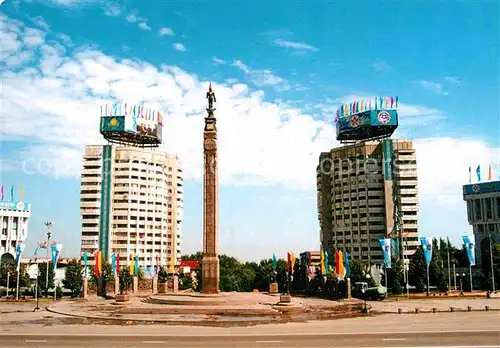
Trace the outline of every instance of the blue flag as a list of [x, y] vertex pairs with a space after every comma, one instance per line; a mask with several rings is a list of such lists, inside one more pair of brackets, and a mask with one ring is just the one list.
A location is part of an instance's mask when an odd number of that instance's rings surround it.
[[344, 264], [346, 275], [346, 277], [350, 277], [350, 270], [349, 255], [347, 251], [344, 254]]
[[86, 279], [88, 274], [87, 267], [87, 262], [88, 264], [87, 256], [87, 252], [85, 251], [83, 256], [84, 260], [84, 276]]
[[116, 275], [116, 254], [113, 252], [111, 256], [112, 273], [115, 277]]
[[328, 255], [327, 251], [324, 251], [325, 265], [325, 274], [328, 275], [329, 273], [329, 262]]
[[482, 181], [481, 180], [481, 174], [480, 165], [478, 165], [477, 169], [476, 167], [476, 171], [478, 182]]
[[425, 260], [428, 267], [430, 263], [432, 258], [432, 238], [428, 237], [421, 237], [420, 239], [424, 254]]
[[275, 254], [273, 253], [272, 263], [272, 267], [275, 272], [277, 268], [277, 262]]
[[138, 276], [139, 274], [139, 257], [137, 254], [135, 257], [135, 276]]
[[469, 237], [470, 236], [463, 236], [462, 238], [465, 245], [465, 247], [469, 261], [470, 265], [473, 266], [475, 265], [475, 260], [474, 243], [472, 243]]
[[386, 239], [379, 239], [379, 242], [381, 246], [383, 252], [384, 262], [386, 268], [391, 268], [391, 240], [388, 238], [384, 238]]

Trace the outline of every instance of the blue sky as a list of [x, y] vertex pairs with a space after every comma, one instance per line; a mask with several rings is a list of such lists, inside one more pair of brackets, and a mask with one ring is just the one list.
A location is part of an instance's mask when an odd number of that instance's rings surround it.
[[163, 150], [180, 155], [186, 173], [184, 225], [182, 247], [185, 252], [199, 251], [202, 241], [201, 141], [205, 90], [209, 80], [214, 83], [218, 99], [221, 168], [220, 217], [221, 251], [245, 259], [256, 259], [290, 251], [317, 249], [319, 244], [315, 184], [315, 166], [319, 153], [337, 145], [332, 119], [338, 104], [369, 96], [399, 95], [400, 101], [400, 128], [395, 136], [416, 140], [419, 171], [420, 206], [419, 225], [421, 235], [448, 235], [458, 244], [463, 233], [469, 233], [460, 186], [468, 181], [468, 166], [482, 164], [485, 178], [487, 165], [492, 163], [497, 177], [500, 162], [499, 81], [499, 3], [494, 1], [478, 2], [423, 1], [413, 2], [380, 1], [375, 4], [364, 1], [336, 2], [255, 2], [243, 4], [232, 1], [122, 2], [63, 0], [5, 1], [0, 6], [1, 17], [2, 137], [2, 185], [23, 185], [25, 196], [33, 205], [27, 252], [44, 236], [44, 220], [54, 220], [54, 237], [64, 244], [63, 256], [77, 255], [80, 237], [79, 197], [79, 175], [83, 145], [103, 142], [98, 132], [99, 104], [107, 102], [143, 102], [166, 113]]

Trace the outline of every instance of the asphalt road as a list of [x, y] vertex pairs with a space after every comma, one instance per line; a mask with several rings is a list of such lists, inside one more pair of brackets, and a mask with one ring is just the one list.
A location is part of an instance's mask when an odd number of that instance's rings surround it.
[[139, 347], [143, 348], [156, 347], [236, 347], [285, 347], [289, 348], [324, 347], [362, 347], [366, 348], [391, 347], [452, 347], [456, 348], [477, 347], [500, 347], [500, 331], [472, 331], [460, 332], [431, 332], [383, 334], [346, 334], [271, 336], [202, 336], [179, 337], [159, 335], [152, 336], [116, 335], [59, 335], [0, 334], [0, 347], [90, 347], [95, 348], [104, 347], [108, 348], [115, 347]]

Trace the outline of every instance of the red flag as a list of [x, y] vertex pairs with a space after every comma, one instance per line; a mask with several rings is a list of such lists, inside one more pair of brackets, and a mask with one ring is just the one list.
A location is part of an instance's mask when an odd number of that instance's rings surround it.
[[340, 269], [340, 263], [339, 252], [335, 252], [335, 267], [337, 275]]
[[119, 277], [120, 271], [120, 258], [119, 253], [117, 253], [116, 258], [116, 273]]
[[99, 251], [97, 250], [94, 254], [94, 274], [97, 278], [99, 275], [99, 269], [98, 265], [99, 261]]
[[3, 202], [4, 198], [4, 185], [1, 185], [0, 189], [1, 199]]
[[291, 256], [290, 252], [287, 252], [287, 268], [286, 268], [288, 273], [290, 272], [291, 266]]
[[394, 98], [392, 95], [390, 98], [390, 103], [392, 109], [393, 107], [394, 102]]
[[156, 255], [156, 274], [158, 274], [159, 270], [159, 257], [160, 256]]

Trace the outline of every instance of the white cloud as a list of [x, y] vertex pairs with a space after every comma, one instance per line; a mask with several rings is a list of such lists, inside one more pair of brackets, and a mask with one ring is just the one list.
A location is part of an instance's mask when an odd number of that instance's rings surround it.
[[274, 44], [278, 46], [292, 49], [302, 51], [318, 51], [318, 48], [315, 47], [306, 43], [302, 42], [291, 41], [283, 39], [274, 39]]
[[228, 63], [226, 61], [219, 58], [215, 56], [213, 58], [212, 56], [212, 61], [217, 64], [224, 64]]
[[49, 26], [45, 20], [44, 20], [42, 16], [37, 16], [31, 19], [33, 23], [42, 29], [46, 31], [47, 31], [49, 30]]
[[105, 12], [104, 12], [106, 16], [115, 17], [120, 15], [122, 11], [119, 5], [117, 4], [107, 4], [105, 8]]
[[426, 90], [428, 90], [440, 95], [448, 95], [448, 92], [444, 90], [444, 88], [442, 84], [430, 81], [422, 80], [416, 81], [416, 83], [422, 88]]
[[135, 14], [131, 13], [130, 14], [126, 16], [126, 21], [130, 23], [135, 23], [139, 20], [141, 20], [141, 18], [137, 17]]
[[457, 77], [452, 76], [448, 76], [448, 77], [443, 78], [448, 82], [452, 84], [459, 85], [460, 83], [460, 79]]
[[160, 27], [159, 34], [162, 36], [172, 36], [174, 35], [174, 31], [171, 28], [165, 27], [161, 28]]
[[151, 30], [151, 27], [145, 22], [140, 22], [142, 23], [138, 23], [140, 24], [138, 25], [140, 29], [145, 30]]
[[[284, 91], [288, 91], [292, 89], [297, 90], [304, 88], [298, 84], [292, 84], [284, 78], [280, 77], [273, 73], [272, 69], [252, 69], [240, 60], [235, 60], [231, 65], [243, 71], [247, 75], [254, 85], [258, 87], [270, 86], [280, 92]], [[218, 63], [223, 64], [224, 61], [220, 60], [219, 59]], [[213, 58], [214, 62], [216, 60]]]
[[178, 51], [185, 52], [186, 50], [185, 46], [181, 43], [174, 43], [173, 45], [174, 49]]
[[392, 69], [392, 68], [386, 61], [380, 60], [381, 61], [377, 61], [372, 64], [372, 68], [376, 71], [387, 71]]
[[28, 46], [38, 46], [42, 44], [45, 40], [45, 33], [42, 31], [37, 29], [31, 28], [26, 28], [24, 32], [24, 43]]

